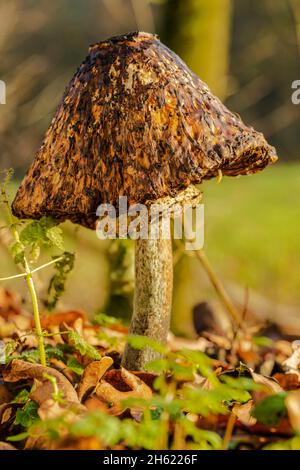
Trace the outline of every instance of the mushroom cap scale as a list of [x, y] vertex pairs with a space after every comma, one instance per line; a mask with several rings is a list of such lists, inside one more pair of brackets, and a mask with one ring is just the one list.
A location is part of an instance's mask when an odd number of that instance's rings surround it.
[[245, 125], [237, 114], [231, 113], [209, 89], [187, 66], [179, 57], [160, 42], [157, 36], [146, 33], [135, 32], [107, 40], [91, 46], [88, 55], [71, 80], [59, 105], [44, 140], [19, 189], [12, 206], [14, 214], [21, 218], [39, 218], [46, 214], [60, 221], [67, 219], [90, 228], [95, 228], [97, 219], [96, 210], [100, 203], [111, 203], [118, 209], [119, 196], [127, 196], [129, 204], [142, 203], [167, 196], [174, 197], [191, 183], [195, 184], [218, 175], [218, 171], [231, 176], [254, 173], [277, 160], [275, 149], [268, 144], [262, 134]]

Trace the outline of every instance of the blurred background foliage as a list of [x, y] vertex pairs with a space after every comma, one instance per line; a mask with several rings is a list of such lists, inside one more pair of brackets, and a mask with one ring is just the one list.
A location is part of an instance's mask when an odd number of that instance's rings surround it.
[[[14, 168], [16, 179], [21, 178], [39, 146], [66, 85], [86, 54], [90, 44], [110, 36], [137, 29], [158, 33], [164, 42], [183, 58], [188, 64], [232, 110], [242, 115], [245, 121], [265, 133], [270, 142], [277, 147], [280, 163], [259, 175], [237, 179], [224, 179], [219, 186], [213, 181], [204, 184], [206, 220], [206, 250], [216, 270], [237, 302], [243, 304], [247, 288], [248, 306], [266, 317], [288, 310], [297, 315], [300, 296], [300, 254], [299, 219], [300, 177], [299, 173], [300, 107], [291, 103], [291, 83], [300, 77], [300, 0], [51, 0], [0, 0], [0, 79], [7, 83], [7, 105], [0, 105], [0, 168]], [[130, 241], [109, 243], [97, 241], [94, 233], [67, 223], [65, 227], [68, 248], [78, 251], [77, 264], [60, 307], [81, 308], [92, 314], [98, 309], [125, 316], [131, 312], [133, 281], [133, 247]], [[196, 259], [176, 253], [173, 329], [188, 334], [193, 334], [191, 318], [196, 305], [208, 300], [216, 310], [221, 308]], [[0, 237], [1, 272], [3, 276], [14, 271], [6, 251], [6, 241], [3, 232]], [[41, 290], [46, 288], [47, 274], [40, 277]], [[23, 291], [19, 281], [14, 287]]]

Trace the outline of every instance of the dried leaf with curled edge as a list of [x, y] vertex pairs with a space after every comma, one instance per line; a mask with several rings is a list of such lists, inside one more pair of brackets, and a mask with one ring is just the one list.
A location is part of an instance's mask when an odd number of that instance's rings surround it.
[[58, 417], [67, 413], [68, 415], [68, 420], [71, 421], [78, 418], [80, 415], [86, 411], [86, 407], [82, 405], [77, 402], [76, 403], [72, 402], [67, 402], [59, 403], [53, 399], [49, 398], [41, 403], [37, 413], [42, 420], [51, 419], [59, 418]]
[[282, 363], [282, 366], [285, 371], [289, 373], [296, 374], [299, 380], [300, 376], [300, 341], [298, 340], [297, 340], [292, 343], [292, 347], [293, 351], [291, 356]]
[[276, 393], [274, 394], [280, 393], [284, 391], [277, 381], [274, 378], [270, 377], [266, 377], [260, 374], [256, 373], [250, 368], [249, 367], [249, 371], [250, 373], [252, 378], [256, 384], [259, 384], [263, 386], [265, 390], [269, 392], [270, 393]]
[[0, 425], [2, 426], [10, 420], [13, 415], [14, 411], [16, 410], [17, 406], [16, 404], [5, 403], [1, 405], [0, 406]]
[[241, 423], [247, 426], [251, 426], [255, 424], [256, 424], [257, 420], [251, 415], [251, 411], [253, 410], [254, 406], [253, 400], [249, 400], [247, 403], [241, 404], [238, 403], [233, 406], [231, 411], [238, 419]]
[[125, 408], [121, 402], [126, 399], [131, 398], [139, 398], [150, 399], [152, 396], [152, 392], [151, 388], [147, 385], [138, 377], [132, 373], [121, 367], [121, 374], [122, 378], [125, 383], [131, 390], [129, 391], [122, 391], [118, 390], [113, 386], [105, 380], [101, 380], [101, 381], [96, 388], [96, 395], [103, 400], [108, 403], [113, 405], [110, 413], [116, 414], [121, 413]]
[[15, 359], [11, 363], [9, 368], [3, 371], [3, 377], [5, 382], [17, 382], [21, 380], [30, 379], [38, 381], [36, 389], [30, 394], [30, 397], [39, 404], [40, 404], [47, 399], [52, 398], [53, 392], [53, 385], [49, 380], [45, 378], [45, 374], [49, 375], [55, 378], [59, 392], [61, 393], [62, 398], [70, 402], [79, 402], [76, 391], [72, 385], [63, 374], [52, 368]]
[[288, 393], [288, 394], [285, 400], [285, 403], [287, 410], [290, 422], [294, 430], [298, 433], [300, 432], [300, 391], [295, 391]]
[[113, 363], [113, 359], [107, 356], [98, 361], [94, 361], [89, 364], [85, 369], [82, 377], [79, 383], [77, 392], [79, 400], [82, 401], [85, 396], [95, 388], [100, 380], [111, 366]]
[[199, 78], [195, 75], [179, 57], [160, 42], [157, 36], [141, 32], [134, 32], [98, 43], [90, 47], [88, 55], [70, 82], [48, 130], [43, 143], [25, 177], [12, 205], [14, 214], [21, 218], [40, 218], [44, 215], [49, 215], [58, 220], [66, 219], [94, 229], [97, 221], [96, 210], [100, 203], [111, 203], [118, 209], [120, 195], [127, 196], [129, 204], [153, 201], [166, 196], [174, 197], [191, 184], [217, 176], [220, 172], [231, 176], [254, 173], [277, 160], [275, 149], [268, 144], [262, 134], [245, 125], [238, 115], [230, 112]]

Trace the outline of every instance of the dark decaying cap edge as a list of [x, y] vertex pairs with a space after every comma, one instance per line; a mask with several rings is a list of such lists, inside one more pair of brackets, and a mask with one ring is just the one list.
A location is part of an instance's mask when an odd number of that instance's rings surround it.
[[189, 185], [216, 176], [219, 171], [230, 176], [254, 173], [277, 160], [276, 150], [268, 144], [262, 134], [245, 125], [239, 117], [231, 112], [211, 93], [206, 85], [171, 51], [158, 40], [156, 36], [146, 33], [135, 32], [115, 37], [91, 46], [89, 54], [71, 81], [53, 119], [44, 141], [18, 191], [12, 206], [14, 214], [21, 218], [40, 218], [44, 215], [49, 215], [61, 221], [67, 219], [90, 228], [95, 228], [97, 206], [101, 203], [113, 203], [117, 208], [119, 195], [128, 195], [128, 203], [141, 203], [167, 196], [174, 196]]

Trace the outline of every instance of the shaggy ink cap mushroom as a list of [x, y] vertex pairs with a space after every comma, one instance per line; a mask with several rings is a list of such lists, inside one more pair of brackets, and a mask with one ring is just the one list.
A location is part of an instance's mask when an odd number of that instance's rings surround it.
[[215, 177], [221, 169], [223, 174], [232, 176], [257, 172], [277, 159], [275, 149], [268, 144], [262, 134], [245, 125], [237, 115], [232, 113], [212, 94], [208, 88], [186, 65], [179, 57], [160, 42], [157, 36], [141, 32], [135, 32], [103, 41], [91, 46], [88, 55], [71, 80], [59, 105], [43, 142], [18, 191], [12, 206], [14, 214], [19, 217], [35, 219], [47, 215], [61, 221], [66, 219], [90, 228], [95, 228], [97, 220], [96, 209], [102, 203], [112, 203], [117, 209], [119, 196], [127, 196], [129, 204], [142, 203], [168, 196], [173, 197], [192, 183], [199, 183], [204, 179]]
[[[201, 195], [191, 186], [222, 173], [231, 176], [254, 173], [277, 160], [275, 149], [268, 144], [262, 134], [245, 125], [239, 116], [230, 112], [208, 88], [186, 65], [180, 58], [160, 42], [157, 36], [147, 33], [135, 32], [107, 40], [91, 46], [89, 53], [69, 84], [39, 150], [18, 191], [12, 206], [14, 214], [19, 217], [35, 219], [47, 215], [59, 221], [67, 219], [92, 229], [96, 228], [98, 206], [103, 203], [111, 203], [118, 209], [120, 196], [127, 196], [129, 205], [166, 200], [170, 204], [191, 198], [195, 201]], [[156, 240], [137, 239], [135, 243], [135, 280], [134, 310], [130, 328], [130, 335], [141, 335], [165, 344], [170, 325], [173, 277], [172, 241], [160, 238]], [[143, 369], [146, 363], [158, 357], [158, 353], [148, 346], [138, 351], [127, 343], [122, 361], [123, 366], [131, 370]]]

